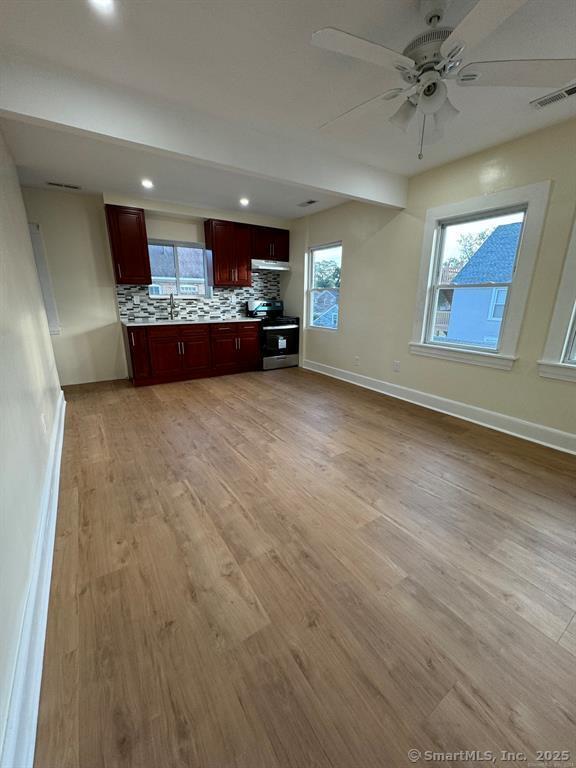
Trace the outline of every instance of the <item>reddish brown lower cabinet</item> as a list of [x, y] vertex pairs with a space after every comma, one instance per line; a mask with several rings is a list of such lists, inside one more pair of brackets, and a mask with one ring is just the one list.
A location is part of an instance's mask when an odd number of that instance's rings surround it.
[[150, 364], [147, 331], [146, 327], [129, 327], [123, 326], [125, 343], [128, 353], [127, 353], [129, 377], [134, 381], [142, 381], [150, 378]]
[[142, 327], [124, 327], [128, 353], [130, 376], [135, 385], [151, 384], [193, 378], [212, 376], [251, 370], [261, 369], [261, 359], [258, 322], [228, 323], [148, 326]]

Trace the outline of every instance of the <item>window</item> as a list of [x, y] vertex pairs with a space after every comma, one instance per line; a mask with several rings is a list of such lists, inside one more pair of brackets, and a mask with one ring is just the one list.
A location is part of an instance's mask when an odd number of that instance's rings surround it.
[[423, 241], [417, 308], [410, 351], [416, 354], [505, 369], [512, 367], [540, 239], [550, 187], [549, 181], [521, 188], [508, 190], [431, 209], [427, 212]]
[[202, 298], [210, 295], [210, 289], [207, 284], [205, 252], [202, 244], [194, 243], [183, 243], [159, 241], [149, 241], [148, 246], [152, 278], [152, 283], [149, 287], [149, 296], [159, 298], [168, 297], [172, 294], [177, 297], [184, 298]]
[[573, 227], [551, 322], [543, 357], [538, 363], [539, 373], [544, 377], [576, 382], [576, 222]]
[[427, 343], [470, 347], [485, 350], [498, 350], [509, 289], [512, 283], [525, 213], [521, 210], [500, 213], [486, 217], [444, 222], [439, 223], [430, 301], [431, 311], [426, 336]]
[[490, 309], [488, 319], [493, 320], [502, 320], [506, 303], [508, 288], [495, 288], [492, 292], [492, 296], [490, 305]]
[[339, 318], [340, 282], [342, 251], [341, 243], [314, 247], [310, 250], [309, 269], [309, 323], [311, 327], [334, 330], [338, 328]]

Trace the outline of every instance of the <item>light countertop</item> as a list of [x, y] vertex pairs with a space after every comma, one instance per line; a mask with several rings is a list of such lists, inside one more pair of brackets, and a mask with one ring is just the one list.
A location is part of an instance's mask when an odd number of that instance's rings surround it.
[[146, 319], [130, 321], [121, 321], [124, 326], [129, 327], [156, 326], [165, 325], [187, 325], [210, 324], [218, 323], [221, 324], [235, 323], [252, 322], [260, 322], [262, 318], [242, 317], [228, 319], [202, 319], [194, 320], [186, 319], [162, 320]]

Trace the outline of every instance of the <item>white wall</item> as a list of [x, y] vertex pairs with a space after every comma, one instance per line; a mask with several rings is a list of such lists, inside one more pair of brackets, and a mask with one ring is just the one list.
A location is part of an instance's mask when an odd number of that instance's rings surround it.
[[[576, 390], [573, 383], [545, 379], [538, 375], [537, 364], [543, 351], [576, 208], [576, 121], [566, 122], [411, 178], [406, 210], [397, 212], [363, 203], [349, 203], [295, 222], [291, 231], [291, 258], [293, 271], [283, 278], [287, 310], [298, 315], [303, 313], [304, 253], [312, 245], [343, 240], [340, 328], [337, 332], [309, 328], [304, 335], [303, 356], [308, 360], [560, 430], [576, 433]], [[518, 349], [519, 358], [512, 371], [503, 371], [411, 355], [409, 350], [416, 300], [424, 220], [427, 208], [521, 185], [552, 179], [552, 189], [544, 230]], [[393, 360], [400, 361], [400, 372], [393, 372]]]
[[62, 328], [60, 335], [52, 338], [60, 380], [63, 385], [118, 379], [127, 377], [126, 359], [116, 302], [115, 283], [105, 221], [103, 200], [101, 196], [24, 187], [23, 195], [29, 221], [39, 224], [45, 244], [47, 264], [52, 280], [55, 300]]
[[40, 514], [41, 495], [46, 472], [56, 407], [60, 393], [58, 377], [32, 251], [26, 215], [14, 166], [0, 133], [0, 481], [0, 751], [4, 738], [9, 699], [15, 668], [16, 655], [31, 572], [31, 561]]

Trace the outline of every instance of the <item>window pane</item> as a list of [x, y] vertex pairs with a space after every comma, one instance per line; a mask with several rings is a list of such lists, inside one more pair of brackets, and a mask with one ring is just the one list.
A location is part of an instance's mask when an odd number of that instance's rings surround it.
[[340, 288], [340, 281], [342, 246], [336, 246], [319, 249], [312, 251], [312, 288]]
[[525, 212], [518, 212], [510, 214], [502, 214], [479, 220], [443, 225], [442, 230], [441, 250], [438, 283], [443, 284], [459, 284], [506, 283], [512, 280]]
[[334, 329], [338, 328], [339, 302], [339, 289], [326, 289], [324, 290], [315, 290], [311, 292], [311, 324], [316, 327], [320, 327]]
[[498, 347], [507, 293], [507, 289], [498, 289], [502, 293], [496, 296], [493, 288], [485, 287], [456, 287], [452, 289], [438, 289], [436, 298], [430, 340], [437, 343], [457, 344], [484, 348], [494, 350]]
[[180, 280], [180, 286], [179, 291], [180, 295], [201, 296], [206, 296], [206, 284], [204, 264], [204, 252], [202, 248], [178, 245], [177, 252]]
[[172, 245], [158, 244], [149, 243], [148, 247], [152, 277], [152, 284], [149, 291], [150, 295], [154, 295], [159, 296], [177, 292], [176, 274], [174, 248]]

